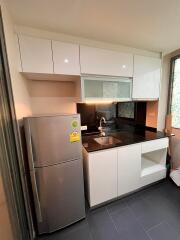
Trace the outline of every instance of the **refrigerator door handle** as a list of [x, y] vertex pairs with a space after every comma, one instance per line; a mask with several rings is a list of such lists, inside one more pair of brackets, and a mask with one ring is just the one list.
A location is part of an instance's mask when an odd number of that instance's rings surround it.
[[34, 162], [35, 158], [34, 160], [33, 148], [32, 139], [30, 127], [30, 122], [28, 121], [29, 122], [25, 122], [25, 126], [26, 136], [27, 141], [28, 155], [29, 164], [30, 170], [33, 170], [34, 168]]
[[34, 171], [31, 171], [32, 186], [33, 194], [34, 194], [35, 208], [37, 216], [37, 218], [38, 222], [42, 222], [42, 219], [41, 206], [39, 198], [38, 190], [36, 180], [35, 171], [37, 170], [33, 170]]

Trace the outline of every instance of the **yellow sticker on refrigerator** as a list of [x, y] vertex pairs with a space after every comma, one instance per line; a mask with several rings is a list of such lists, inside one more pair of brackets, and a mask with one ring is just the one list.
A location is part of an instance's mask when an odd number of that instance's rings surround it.
[[70, 141], [71, 143], [74, 142], [80, 141], [80, 133], [79, 133], [76, 131], [75, 131], [71, 133], [70, 136]]

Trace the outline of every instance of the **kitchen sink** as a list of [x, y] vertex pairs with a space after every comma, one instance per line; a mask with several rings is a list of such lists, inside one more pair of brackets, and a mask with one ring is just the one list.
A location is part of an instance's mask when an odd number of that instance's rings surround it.
[[112, 136], [105, 136], [107, 137], [102, 137], [94, 138], [94, 139], [98, 144], [103, 145], [111, 145], [121, 143], [122, 141]]

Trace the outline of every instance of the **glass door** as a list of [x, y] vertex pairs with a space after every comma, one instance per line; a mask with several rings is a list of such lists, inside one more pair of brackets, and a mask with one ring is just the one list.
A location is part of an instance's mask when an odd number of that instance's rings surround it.
[[81, 78], [81, 82], [82, 100], [85, 101], [127, 101], [131, 100], [132, 86], [132, 78], [118, 77], [97, 76], [84, 76], [82, 77]]

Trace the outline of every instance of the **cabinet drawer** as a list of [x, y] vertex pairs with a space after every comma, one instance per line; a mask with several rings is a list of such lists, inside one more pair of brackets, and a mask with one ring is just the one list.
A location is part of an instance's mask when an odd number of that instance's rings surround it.
[[145, 153], [155, 151], [160, 149], [167, 148], [169, 144], [169, 142], [168, 138], [161, 138], [163, 139], [159, 139], [146, 142], [142, 143], [142, 153]]

